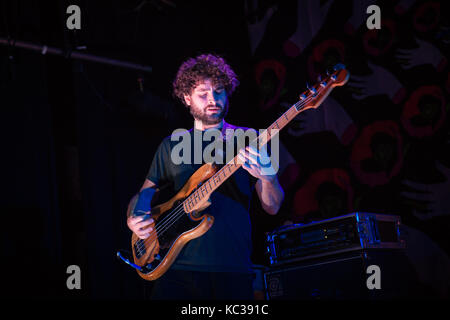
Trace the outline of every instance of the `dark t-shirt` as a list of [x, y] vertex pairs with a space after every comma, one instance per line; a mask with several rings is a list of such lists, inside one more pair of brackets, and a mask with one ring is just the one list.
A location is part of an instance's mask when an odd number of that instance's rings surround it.
[[[203, 212], [214, 216], [214, 224], [204, 235], [188, 242], [178, 256], [171, 268], [181, 270], [188, 270], [218, 272], [239, 272], [252, 273], [252, 264], [250, 259], [252, 247], [251, 236], [251, 226], [249, 212], [250, 202], [256, 179], [241, 167], [211, 195], [211, 205]], [[172, 196], [181, 189], [194, 172], [204, 164], [203, 159], [199, 153], [204, 151], [211, 141], [203, 141], [202, 137], [208, 130], [203, 132], [195, 129], [182, 131], [165, 138], [159, 146], [153, 159], [147, 178], [159, 187], [168, 186]], [[219, 145], [223, 145], [223, 151], [222, 163], [219, 167], [226, 163], [232, 153], [232, 157], [237, 153], [231, 151], [236, 148], [236, 138], [227, 140], [223, 144], [219, 141]], [[187, 148], [180, 152], [180, 145], [182, 141], [190, 143], [190, 152], [184, 153]], [[249, 129], [226, 124], [221, 132], [225, 133], [225, 129], [235, 129], [239, 128], [244, 131]], [[174, 157], [182, 155], [186, 163], [179, 163], [180, 159], [173, 161], [172, 152]], [[226, 143], [233, 143], [233, 148], [226, 147]], [[199, 140], [198, 149], [194, 146]], [[194, 141], [194, 137], [201, 138]], [[200, 163], [194, 161], [200, 159]]]

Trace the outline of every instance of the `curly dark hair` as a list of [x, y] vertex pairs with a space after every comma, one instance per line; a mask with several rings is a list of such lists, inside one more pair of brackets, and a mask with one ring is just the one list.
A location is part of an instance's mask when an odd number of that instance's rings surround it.
[[203, 54], [194, 58], [190, 58], [181, 65], [173, 82], [173, 94], [185, 104], [184, 95], [189, 95], [199, 82], [208, 78], [212, 80], [214, 85], [223, 85], [229, 97], [231, 95], [239, 84], [239, 82], [235, 73], [222, 57], [211, 54]]

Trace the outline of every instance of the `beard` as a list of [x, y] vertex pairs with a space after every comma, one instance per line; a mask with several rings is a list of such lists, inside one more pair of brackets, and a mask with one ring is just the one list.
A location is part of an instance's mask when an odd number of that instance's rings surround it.
[[204, 111], [192, 105], [189, 109], [191, 114], [194, 118], [195, 119], [199, 120], [204, 124], [208, 125], [212, 125], [220, 123], [225, 117], [227, 115], [228, 109], [228, 101], [224, 107], [222, 107], [217, 105], [215, 106], [207, 106], [210, 107], [220, 107], [221, 111], [215, 114], [207, 114], [206, 109]]

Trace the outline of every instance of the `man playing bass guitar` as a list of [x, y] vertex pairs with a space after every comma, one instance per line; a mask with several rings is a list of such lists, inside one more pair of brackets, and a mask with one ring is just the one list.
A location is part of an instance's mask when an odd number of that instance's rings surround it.
[[[251, 300], [253, 296], [253, 275], [251, 258], [251, 226], [249, 212], [251, 195], [255, 189], [263, 209], [269, 214], [273, 215], [277, 213], [284, 198], [284, 193], [278, 181], [274, 165], [270, 162], [263, 165], [258, 160], [263, 156], [260, 149], [247, 147], [240, 150], [238, 155], [244, 170], [238, 170], [210, 196], [211, 205], [204, 210], [214, 218], [214, 223], [205, 234], [189, 241], [182, 249], [169, 269], [159, 278], [154, 283], [151, 299], [242, 299]], [[210, 130], [219, 130], [224, 134], [229, 129], [245, 131], [252, 129], [234, 126], [224, 121], [229, 107], [229, 98], [239, 83], [235, 74], [223, 58], [210, 54], [206, 54], [186, 60], [180, 67], [173, 83], [174, 94], [189, 110], [194, 119], [194, 126], [182, 135], [191, 139], [192, 151], [190, 155], [192, 161], [179, 163], [173, 159], [173, 149], [179, 142], [173, 135], [165, 138], [159, 146], [155, 154], [149, 171], [141, 190], [155, 189], [168, 184], [174, 193], [181, 189], [188, 179], [203, 163], [196, 163], [195, 158], [210, 142], [200, 138], [202, 145], [201, 150], [194, 150], [194, 137], [204, 135]], [[146, 215], [136, 216], [132, 214], [139, 193], [129, 202], [127, 224], [130, 230], [141, 239], [147, 239], [153, 233], [151, 210]]]

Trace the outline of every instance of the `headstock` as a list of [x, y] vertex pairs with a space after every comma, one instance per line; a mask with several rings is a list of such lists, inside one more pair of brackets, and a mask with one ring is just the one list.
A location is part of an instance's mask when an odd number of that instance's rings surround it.
[[308, 88], [308, 90], [304, 92], [300, 95], [300, 101], [298, 102], [299, 106], [297, 108], [298, 111], [313, 108], [317, 108], [329, 94], [333, 88], [338, 86], [342, 86], [348, 81], [349, 77], [349, 73], [345, 66], [339, 63], [335, 65], [331, 74], [327, 73], [326, 77], [321, 77], [321, 80], [313, 86]]

